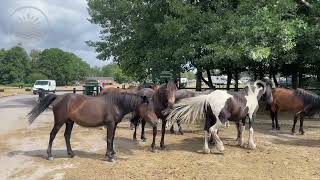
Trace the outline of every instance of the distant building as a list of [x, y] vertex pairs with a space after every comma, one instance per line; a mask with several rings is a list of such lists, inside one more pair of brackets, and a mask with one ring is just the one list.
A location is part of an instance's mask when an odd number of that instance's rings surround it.
[[103, 87], [108, 85], [112, 85], [115, 84], [115, 81], [113, 77], [87, 77], [86, 80], [94, 80], [98, 81], [101, 86]]

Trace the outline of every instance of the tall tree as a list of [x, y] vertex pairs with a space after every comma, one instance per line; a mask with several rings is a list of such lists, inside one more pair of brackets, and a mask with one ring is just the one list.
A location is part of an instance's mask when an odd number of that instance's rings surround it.
[[17, 83], [25, 82], [28, 76], [31, 71], [31, 62], [29, 57], [27, 53], [22, 46], [19, 45], [12, 48], [7, 51], [6, 52], [2, 50], [2, 53], [6, 53], [3, 56], [2, 54], [3, 58], [1, 65], [2, 67], [0, 73], [0, 81], [2, 84], [6, 84]]

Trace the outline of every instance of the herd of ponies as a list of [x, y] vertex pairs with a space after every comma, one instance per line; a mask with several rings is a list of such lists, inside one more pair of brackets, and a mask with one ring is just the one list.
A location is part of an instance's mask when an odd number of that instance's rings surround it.
[[292, 130], [293, 135], [295, 132], [295, 126], [299, 118], [300, 124], [299, 132], [304, 135], [303, 124], [304, 116], [312, 116], [320, 111], [320, 97], [314, 93], [301, 89], [272, 88], [272, 82], [268, 79], [263, 79], [247, 85], [240, 92], [231, 92], [223, 90], [197, 92], [182, 89], [178, 90], [173, 80], [159, 86], [151, 84], [145, 84], [126, 89], [112, 88], [107, 88], [103, 90], [101, 95], [93, 97], [76, 94], [72, 94], [58, 95], [51, 93], [41, 99], [41, 101], [28, 113], [28, 119], [30, 124], [43, 112], [51, 105], [54, 116], [54, 125], [50, 133], [49, 144], [47, 150], [48, 160], [53, 160], [53, 156], [51, 152], [53, 140], [60, 129], [65, 123], [66, 126], [64, 134], [68, 156], [73, 158], [74, 154], [70, 143], [70, 139], [74, 123], [84, 127], [95, 127], [104, 126], [107, 130], [107, 140], [106, 161], [114, 162], [116, 152], [113, 145], [115, 133], [117, 126], [126, 114], [132, 113], [131, 124], [131, 128], [134, 128], [133, 139], [137, 139], [136, 134], [137, 126], [141, 123], [141, 140], [146, 142], [145, 131], [145, 126], [147, 123], [151, 125], [153, 133], [153, 137], [151, 147], [151, 151], [156, 151], [156, 140], [158, 124], [161, 120], [161, 132], [160, 149], [166, 149], [164, 141], [166, 128], [170, 128], [170, 133], [175, 133], [173, 126], [176, 122], [178, 126], [178, 134], [184, 134], [180, 124], [203, 122], [204, 141], [203, 150], [204, 153], [210, 153], [209, 145], [209, 141], [213, 142], [217, 151], [224, 152], [224, 146], [218, 134], [219, 129], [225, 126], [229, 121], [233, 121], [236, 125], [237, 133], [237, 142], [239, 146], [244, 147], [243, 135], [247, 121], [249, 130], [248, 149], [255, 149], [256, 145], [254, 141], [254, 122], [259, 106], [259, 100], [263, 97], [271, 116], [273, 130], [279, 130], [278, 115], [278, 111], [289, 111], [294, 112], [294, 118]]

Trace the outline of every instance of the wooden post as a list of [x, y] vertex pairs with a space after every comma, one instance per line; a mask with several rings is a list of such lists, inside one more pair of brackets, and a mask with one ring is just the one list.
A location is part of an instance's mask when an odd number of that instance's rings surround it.
[[76, 94], [76, 88], [73, 88], [73, 93]]

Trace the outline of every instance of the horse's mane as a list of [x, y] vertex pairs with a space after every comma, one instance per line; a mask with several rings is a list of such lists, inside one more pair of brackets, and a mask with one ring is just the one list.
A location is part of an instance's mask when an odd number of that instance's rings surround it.
[[302, 100], [305, 106], [308, 105], [319, 105], [320, 107], [320, 96], [312, 92], [308, 91], [299, 88], [295, 90], [295, 94]]
[[138, 87], [137, 85], [137, 90], [139, 90], [145, 88], [150, 88], [155, 90], [156, 89], [156, 85], [151, 83], [146, 83], [142, 84], [141, 83]]
[[142, 97], [138, 95], [125, 92], [107, 92], [104, 97], [106, 98], [107, 104], [109, 100], [110, 102], [115, 104], [120, 105], [125, 109], [130, 109], [130, 110], [134, 109], [140, 104], [143, 102], [143, 98]]

